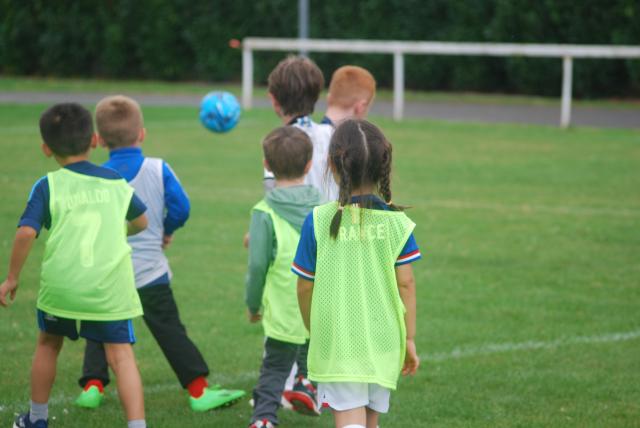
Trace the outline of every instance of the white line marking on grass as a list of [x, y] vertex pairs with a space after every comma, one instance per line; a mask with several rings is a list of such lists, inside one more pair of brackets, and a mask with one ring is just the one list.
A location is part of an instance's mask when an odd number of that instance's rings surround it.
[[[565, 346], [580, 344], [592, 344], [628, 341], [640, 338], [640, 329], [628, 332], [612, 333], [594, 336], [581, 336], [567, 337], [549, 341], [510, 342], [494, 344], [487, 344], [474, 347], [466, 347], [456, 348], [451, 351], [420, 355], [420, 358], [425, 361], [440, 362], [493, 354], [520, 351], [547, 349], [554, 349]], [[223, 387], [234, 388], [235, 384], [252, 380], [257, 380], [259, 375], [258, 371], [245, 371], [234, 375], [220, 374], [210, 375], [210, 382], [215, 383], [221, 383]], [[181, 389], [177, 382], [157, 384], [144, 387], [145, 396], [151, 396], [173, 390], [180, 391]], [[0, 412], [8, 411], [13, 412], [25, 411], [28, 406], [28, 400], [0, 404]], [[56, 406], [61, 406], [73, 403], [76, 397], [63, 394], [58, 394], [50, 398], [49, 404]], [[108, 390], [107, 395], [117, 400], [117, 394], [115, 387]]]
[[516, 205], [510, 205], [497, 203], [471, 202], [455, 200], [431, 200], [426, 202], [427, 207], [462, 209], [479, 209], [484, 210], [516, 212], [528, 214], [546, 213], [564, 215], [587, 216], [606, 216], [629, 217], [640, 217], [640, 209], [624, 208], [609, 208], [605, 207], [601, 208], [591, 207], [563, 206], [533, 205], [526, 204]]
[[534, 350], [555, 349], [561, 347], [580, 344], [590, 344], [619, 342], [632, 340], [640, 338], [640, 330], [630, 331], [631, 332], [612, 333], [594, 336], [583, 336], [567, 337], [549, 341], [538, 341], [512, 342], [493, 344], [487, 344], [474, 347], [464, 347], [456, 348], [449, 352], [442, 352], [430, 354], [426, 354], [419, 356], [423, 360], [437, 362], [489, 355], [499, 353]]

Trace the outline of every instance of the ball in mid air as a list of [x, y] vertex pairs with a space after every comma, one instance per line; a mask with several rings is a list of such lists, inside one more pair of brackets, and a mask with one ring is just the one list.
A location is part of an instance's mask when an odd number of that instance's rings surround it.
[[201, 123], [208, 129], [214, 132], [226, 132], [234, 128], [239, 121], [241, 110], [240, 106], [235, 96], [228, 92], [224, 91], [216, 91], [208, 93], [201, 101], [199, 116]]

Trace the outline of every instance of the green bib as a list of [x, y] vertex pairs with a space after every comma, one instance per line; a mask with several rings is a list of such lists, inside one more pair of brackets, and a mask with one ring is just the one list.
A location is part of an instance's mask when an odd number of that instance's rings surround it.
[[293, 344], [304, 344], [309, 336], [302, 319], [297, 298], [297, 276], [291, 272], [291, 267], [297, 248], [300, 235], [287, 221], [283, 219], [263, 200], [254, 206], [253, 210], [258, 210], [269, 214], [273, 224], [276, 238], [276, 256], [274, 261], [268, 269], [262, 300], [263, 311], [262, 322], [265, 334], [268, 337]]
[[314, 228], [317, 245], [317, 258], [311, 310], [311, 333], [308, 366], [310, 379], [320, 382], [351, 382], [374, 383], [394, 390], [404, 359], [406, 348], [406, 330], [404, 318], [405, 309], [400, 297], [396, 281], [395, 263], [415, 225], [403, 212], [363, 209], [353, 205], [345, 207], [337, 240], [330, 237], [330, 225], [338, 207], [336, 202], [316, 207], [313, 212]]
[[56, 316], [80, 320], [106, 321], [131, 319], [142, 314], [142, 307], [135, 287], [130, 248], [126, 239], [125, 219], [133, 190], [124, 180], [111, 180], [80, 174], [64, 169], [47, 174], [50, 196], [51, 228], [44, 252], [37, 308]]

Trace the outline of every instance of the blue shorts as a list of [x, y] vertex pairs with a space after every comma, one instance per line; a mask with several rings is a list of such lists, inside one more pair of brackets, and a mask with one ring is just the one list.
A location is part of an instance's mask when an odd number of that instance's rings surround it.
[[84, 320], [80, 321], [80, 331], [78, 332], [77, 325], [78, 321], [73, 319], [63, 318], [49, 314], [38, 309], [37, 312], [37, 318], [39, 329], [43, 332], [53, 335], [64, 336], [72, 340], [76, 340], [80, 337], [103, 343], [135, 343], [136, 341], [131, 320], [111, 321], [90, 321]]

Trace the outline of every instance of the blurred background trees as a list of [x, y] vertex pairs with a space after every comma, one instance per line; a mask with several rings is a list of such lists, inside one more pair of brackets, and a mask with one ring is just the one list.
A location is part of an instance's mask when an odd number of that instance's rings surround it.
[[[90, 0], [84, 1], [0, 0], [0, 73], [16, 75], [222, 81], [239, 81], [241, 54], [227, 46], [229, 39], [250, 36], [297, 37], [297, 2], [290, 0]], [[360, 0], [310, 0], [310, 38], [340, 38], [533, 43], [617, 44], [640, 45], [640, 1], [636, 0]], [[406, 56], [406, 87], [414, 89], [454, 91], [469, 91], [556, 95], [560, 92], [561, 62], [553, 59], [423, 56]], [[574, 65], [574, 94], [578, 97], [640, 96], [640, 61], [577, 60]], [[382, 86], [389, 86], [392, 78], [392, 59], [389, 55], [311, 54], [328, 77], [333, 70], [344, 63], [357, 63], [370, 69]], [[256, 78], [263, 83], [269, 71], [281, 57], [283, 53], [256, 53]]]

